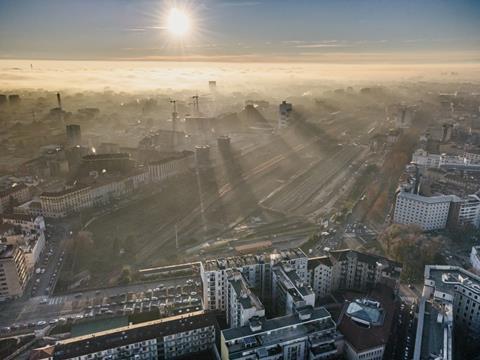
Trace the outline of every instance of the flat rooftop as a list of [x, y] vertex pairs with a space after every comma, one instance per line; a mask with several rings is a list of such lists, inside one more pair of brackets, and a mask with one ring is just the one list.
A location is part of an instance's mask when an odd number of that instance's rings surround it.
[[448, 293], [453, 293], [455, 285], [459, 285], [464, 287], [475, 293], [480, 295], [480, 277], [458, 266], [438, 265], [434, 266], [426, 266], [425, 271], [425, 279], [434, 281], [435, 290]]
[[224, 258], [212, 259], [203, 261], [203, 264], [205, 271], [211, 271], [222, 270], [251, 265], [268, 263], [275, 259], [282, 260], [288, 260], [306, 257], [305, 253], [300, 248], [289, 249], [281, 250], [277, 252], [257, 254], [250, 254], [235, 256]]
[[264, 341], [268, 337], [267, 332], [271, 332], [277, 330], [296, 326], [296, 335], [303, 333], [307, 333], [314, 329], [309, 327], [309, 324], [313, 324], [321, 319], [325, 320], [327, 325], [325, 328], [331, 327], [335, 328], [335, 324], [331, 318], [330, 314], [324, 307], [320, 307], [316, 308], [313, 308], [309, 319], [305, 320], [300, 319], [299, 315], [295, 314], [269, 319], [260, 318], [261, 330], [253, 331], [248, 325], [236, 328], [224, 330], [222, 332], [224, 339], [227, 341], [244, 338], [251, 336], [262, 336]]

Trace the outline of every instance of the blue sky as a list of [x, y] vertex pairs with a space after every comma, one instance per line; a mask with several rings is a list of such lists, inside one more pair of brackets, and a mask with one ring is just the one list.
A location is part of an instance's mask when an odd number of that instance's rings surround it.
[[[0, 0], [0, 58], [91, 59], [172, 59], [276, 60], [293, 59], [309, 61], [333, 60], [340, 55], [347, 59], [401, 59], [422, 56], [437, 60], [461, 59], [480, 62], [480, 0], [301, 0], [297, 1], [277, 0], [155, 0]], [[187, 8], [193, 22], [191, 34], [182, 39], [174, 38], [162, 28], [165, 15], [173, 6]]]

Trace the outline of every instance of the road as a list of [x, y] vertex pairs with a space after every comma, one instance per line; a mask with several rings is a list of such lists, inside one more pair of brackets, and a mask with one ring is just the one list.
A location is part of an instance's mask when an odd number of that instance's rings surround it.
[[66, 246], [67, 240], [71, 235], [69, 225], [65, 223], [57, 223], [54, 225], [47, 225], [47, 231], [46, 248], [35, 268], [42, 268], [44, 272], [39, 274], [33, 273], [27, 286], [24, 292], [24, 297], [42, 295], [50, 295], [53, 290], [61, 267]]

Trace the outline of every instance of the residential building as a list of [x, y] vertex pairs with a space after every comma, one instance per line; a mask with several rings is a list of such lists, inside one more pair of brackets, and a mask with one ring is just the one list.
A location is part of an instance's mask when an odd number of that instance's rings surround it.
[[310, 286], [309, 282], [302, 281], [292, 266], [286, 262], [281, 262], [273, 267], [272, 276], [272, 311], [277, 317], [294, 313], [299, 308], [315, 305], [315, 294]]
[[227, 272], [229, 286], [228, 287], [227, 307], [226, 314], [227, 323], [231, 328], [245, 326], [252, 317], [265, 317], [265, 309], [258, 297], [253, 292], [241, 272], [237, 270], [231, 270]]
[[46, 192], [40, 195], [40, 200], [44, 217], [49, 218], [62, 218], [85, 209], [91, 208], [95, 206], [102, 206], [131, 193], [149, 182], [148, 172], [138, 171], [126, 176], [100, 176], [89, 183], [82, 184], [56, 192]]
[[477, 194], [473, 194], [466, 197], [466, 198], [459, 202], [458, 216], [456, 221], [458, 226], [472, 226], [476, 228], [480, 228], [480, 198]]
[[[432, 355], [439, 356], [447, 360], [453, 359], [452, 351], [453, 345], [454, 330], [460, 328], [465, 329], [469, 336], [476, 337], [480, 336], [480, 277], [460, 267], [444, 265], [427, 265], [425, 268], [423, 292], [419, 307], [414, 356], [414, 360], [428, 359]], [[437, 338], [443, 341], [428, 341]]]
[[425, 196], [404, 191], [400, 191], [397, 195], [396, 199], [393, 219], [394, 223], [410, 225], [410, 224], [417, 225], [424, 230], [432, 230], [443, 229], [447, 226], [447, 222], [449, 217], [450, 206], [451, 202], [457, 198], [453, 195]]
[[417, 149], [412, 156], [412, 163], [420, 167], [424, 167], [428, 168], [431, 167], [436, 168], [443, 167], [458, 166], [462, 166], [470, 164], [471, 160], [465, 156], [456, 155], [438, 154], [429, 153], [423, 149]]
[[345, 293], [346, 301], [338, 322], [338, 329], [344, 337], [344, 357], [348, 360], [381, 360], [385, 358], [385, 351], [390, 338], [395, 316], [395, 302], [392, 289], [386, 286], [380, 285], [368, 293], [368, 297], [358, 298], [358, 293]]
[[46, 241], [44, 232], [45, 228], [45, 223], [42, 217], [33, 218], [26, 216], [12, 215], [11, 214], [2, 216], [0, 226], [0, 256], [2, 265], [0, 265], [0, 301], [7, 300], [22, 295], [26, 283], [33, 272], [36, 264], [45, 247]]
[[93, 206], [93, 202], [91, 198], [90, 187], [86, 186], [77, 186], [77, 187], [55, 192], [45, 192], [41, 194], [40, 199], [44, 216], [52, 218], [60, 218], [65, 217], [68, 215]]
[[[12, 185], [12, 186], [5, 190], [0, 192], [0, 213], [3, 213], [9, 210], [13, 210], [13, 206], [23, 203], [31, 199], [30, 189], [26, 185], [22, 183], [16, 183]], [[12, 206], [12, 209], [8, 208]]]
[[338, 288], [338, 281], [341, 271], [339, 262], [333, 263], [329, 256], [322, 256], [320, 257], [309, 258], [308, 264], [309, 280], [316, 297], [320, 299], [325, 297]]
[[28, 274], [26, 262], [24, 254], [22, 250], [19, 246], [11, 244], [0, 243], [0, 302], [18, 297], [22, 295], [28, 278]]
[[307, 267], [308, 259], [304, 252], [299, 249], [288, 249], [269, 254], [251, 255], [252, 254], [203, 261], [201, 265], [201, 275], [203, 286], [204, 305], [206, 310], [226, 310], [228, 291], [228, 280], [227, 271], [235, 269], [241, 271], [250, 287], [254, 290], [264, 304], [267, 305], [270, 303], [272, 283], [272, 266], [282, 261], [286, 261], [297, 273], [301, 281], [308, 281], [308, 276]]
[[332, 359], [337, 357], [339, 353], [336, 343], [336, 326], [329, 313], [323, 307], [315, 308], [309, 306], [298, 309], [296, 313], [271, 319], [255, 318], [250, 319], [249, 324], [242, 327], [221, 331], [221, 352], [222, 360], [233, 359], [237, 360], [280, 359], [286, 360], [303, 359]]
[[68, 359], [74, 360], [103, 359], [115, 360], [126, 359], [186, 359], [211, 353], [210, 359], [216, 359], [216, 341], [218, 328], [214, 317], [202, 311], [198, 311], [189, 314], [173, 316], [166, 318], [122, 327], [59, 341], [54, 344], [33, 351], [31, 358], [59, 360]]
[[354, 289], [362, 291], [368, 290], [379, 284], [384, 284], [395, 290], [399, 288], [400, 274], [403, 266], [399, 263], [378, 255], [364, 253], [349, 249], [343, 250], [336, 250], [329, 253], [334, 260], [340, 262], [340, 274], [338, 284], [338, 289]]
[[477, 274], [480, 274], [480, 255], [479, 250], [480, 252], [480, 246], [473, 246], [471, 250], [470, 257], [470, 262], [473, 269]]

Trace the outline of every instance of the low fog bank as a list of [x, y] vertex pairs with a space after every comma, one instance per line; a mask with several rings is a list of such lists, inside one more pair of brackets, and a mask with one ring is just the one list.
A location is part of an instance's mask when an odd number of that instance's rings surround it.
[[398, 64], [320, 64], [298, 63], [245, 63], [153, 62], [139, 61], [135, 62], [77, 61], [52, 61], [0, 60], [0, 89], [7, 90], [36, 89], [82, 91], [88, 90], [97, 91], [106, 90], [136, 92], [196, 90], [201, 92], [207, 90], [209, 80], [217, 80], [218, 90], [227, 93], [242, 91], [276, 92], [278, 96], [285, 96], [307, 92], [324, 91], [331, 87], [358, 85], [387, 84], [391, 82], [480, 82], [480, 64], [420, 64], [416, 65]]

